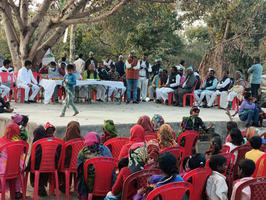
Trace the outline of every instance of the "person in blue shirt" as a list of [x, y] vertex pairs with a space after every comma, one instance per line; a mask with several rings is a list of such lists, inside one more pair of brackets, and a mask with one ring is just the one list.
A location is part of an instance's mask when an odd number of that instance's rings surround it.
[[64, 76], [63, 85], [65, 87], [66, 93], [66, 97], [64, 106], [62, 111], [60, 117], [64, 117], [65, 115], [66, 108], [70, 106], [72, 107], [74, 111], [74, 115], [73, 116], [77, 115], [79, 113], [75, 105], [74, 104], [74, 88], [76, 84], [76, 78], [74, 74], [75, 66], [71, 64], [68, 64], [66, 68], [67, 74]]
[[260, 59], [257, 57], [255, 58], [254, 59], [254, 63], [248, 70], [248, 72], [251, 76], [250, 75], [251, 92], [253, 97], [257, 99], [255, 100], [259, 100], [258, 90], [259, 90], [261, 82], [262, 82], [262, 77], [263, 67], [260, 63]]

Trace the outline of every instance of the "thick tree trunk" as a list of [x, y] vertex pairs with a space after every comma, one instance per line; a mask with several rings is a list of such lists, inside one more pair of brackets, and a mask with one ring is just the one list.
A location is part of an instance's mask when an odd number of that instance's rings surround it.
[[70, 28], [70, 48], [69, 61], [72, 63], [75, 59], [75, 35], [76, 35], [75, 33], [76, 29], [76, 25], [71, 25]]

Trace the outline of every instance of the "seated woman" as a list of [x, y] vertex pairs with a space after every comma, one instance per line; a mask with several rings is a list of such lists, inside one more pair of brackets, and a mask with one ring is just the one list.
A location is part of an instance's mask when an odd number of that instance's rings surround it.
[[139, 189], [137, 194], [134, 196], [133, 200], [144, 200], [147, 195], [151, 191], [155, 188], [162, 186], [169, 183], [176, 182], [182, 182], [183, 178], [179, 175], [179, 171], [177, 167], [177, 161], [175, 157], [170, 153], [168, 152], [164, 152], [166, 153], [161, 154], [158, 159], [159, 167], [163, 173], [163, 175], [153, 175], [148, 181], [149, 185], [145, 188], [143, 188]]
[[140, 125], [135, 125], [130, 129], [130, 133], [131, 135], [129, 139], [129, 142], [122, 147], [119, 155], [118, 160], [122, 159], [123, 158], [128, 156], [128, 151], [131, 145], [135, 143], [141, 142], [145, 142], [144, 133], [144, 128]]
[[[229, 153], [230, 152], [231, 152], [236, 148], [246, 143], [246, 139], [244, 138], [243, 137], [240, 130], [237, 128], [233, 128], [230, 132], [231, 140], [230, 142], [226, 142], [225, 145], [230, 147]], [[235, 152], [235, 156], [237, 157], [237, 152]]]
[[106, 197], [105, 196], [105, 200], [117, 200], [121, 199], [121, 197], [123, 185], [127, 177], [131, 174], [141, 170], [144, 169], [144, 165], [146, 164], [147, 160], [147, 151], [143, 142], [139, 142], [132, 145], [129, 150], [129, 156], [128, 154], [129, 162], [128, 167], [124, 167], [119, 173], [117, 178], [112, 188], [112, 191], [108, 193]]
[[[18, 125], [15, 123], [11, 123], [6, 126], [3, 137], [1, 138], [0, 139], [0, 146], [4, 145], [8, 143], [21, 140], [19, 134], [20, 134], [20, 130]], [[1, 153], [0, 151], [0, 174], [4, 174], [6, 169], [7, 159], [7, 154], [5, 150], [4, 149]], [[20, 183], [19, 181], [16, 181], [16, 190], [15, 199], [21, 199], [22, 197], [22, 193], [20, 192], [21, 188]], [[24, 162], [24, 158], [22, 157], [21, 156], [20, 165], [21, 170], [25, 170], [23, 168]]]
[[[65, 135], [63, 138], [64, 141], [70, 141], [74, 139], [83, 139], [81, 135], [80, 134], [80, 126], [79, 122], [75, 121], [70, 121], [67, 125], [67, 126], [66, 130]], [[64, 166], [67, 167], [70, 165], [71, 158], [72, 152], [72, 148], [70, 145], [66, 150], [65, 148], [66, 154], [66, 158], [64, 162]], [[59, 187], [60, 191], [64, 193], [65, 191], [65, 177], [64, 173], [59, 173]]]
[[160, 128], [158, 132], [158, 137], [160, 149], [161, 151], [167, 148], [172, 147], [177, 147], [178, 145], [175, 140], [174, 135], [175, 137], [175, 134], [173, 130], [170, 125], [166, 124], [163, 124]]
[[161, 115], [157, 114], [153, 114], [155, 115], [152, 117], [151, 123], [155, 132], [157, 132], [161, 126], [162, 125], [165, 123], [164, 119]]
[[145, 167], [145, 169], [156, 168], [158, 167], [158, 159], [160, 152], [159, 144], [158, 144], [157, 140], [149, 140], [146, 145], [147, 145], [147, 151], [148, 155], [147, 164]]
[[221, 153], [222, 147], [222, 140], [220, 135], [216, 134], [214, 135], [213, 135], [210, 142], [210, 146], [208, 150], [207, 150], [205, 154], [206, 158], [206, 159], [210, 159], [211, 156], [214, 155]]
[[28, 116], [24, 115], [16, 114], [15, 115], [11, 117], [11, 119], [12, 121], [20, 126], [20, 138], [25, 141], [27, 141], [28, 137], [28, 131], [26, 129], [29, 119]]
[[117, 136], [117, 130], [113, 121], [114, 120], [106, 120], [104, 121], [103, 130], [104, 134], [101, 137], [101, 142], [103, 143], [112, 138], [118, 137]]
[[153, 126], [151, 122], [150, 117], [146, 115], [141, 116], [138, 120], [137, 123], [137, 124], [141, 125], [144, 129], [145, 133], [145, 135], [152, 134], [154, 134], [154, 131]]
[[253, 126], [258, 126], [259, 119], [259, 115], [260, 111], [259, 109], [254, 102], [255, 102], [255, 99], [252, 97], [250, 92], [246, 92], [244, 96], [244, 99], [240, 106], [239, 110], [232, 116], [235, 116], [238, 112], [240, 120], [245, 122], [246, 126], [246, 127]]
[[78, 194], [80, 199], [84, 200], [88, 198], [88, 193], [92, 191], [94, 182], [94, 170], [93, 166], [89, 167], [88, 172], [88, 181], [86, 184], [84, 181], [83, 166], [86, 160], [97, 157], [102, 157], [100, 156], [108, 157], [112, 157], [110, 150], [106, 147], [102, 145], [100, 145], [100, 139], [95, 132], [88, 132], [84, 138], [84, 143], [85, 147], [79, 152], [78, 159], [78, 167], [77, 171], [78, 175], [77, 177], [78, 185]]

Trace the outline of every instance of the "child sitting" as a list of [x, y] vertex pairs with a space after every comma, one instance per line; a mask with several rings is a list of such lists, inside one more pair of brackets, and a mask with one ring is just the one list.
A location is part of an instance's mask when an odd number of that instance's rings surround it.
[[183, 117], [183, 119], [181, 125], [182, 131], [190, 130], [199, 131], [204, 130], [202, 131], [207, 132], [208, 128], [207, 128], [202, 120], [199, 116], [200, 111], [199, 107], [195, 106], [193, 106], [190, 111], [190, 116], [188, 117]]
[[261, 151], [260, 150], [262, 143], [262, 138], [258, 136], [253, 136], [255, 137], [252, 137], [249, 141], [252, 148], [253, 149], [249, 151], [245, 154], [245, 158], [248, 159], [249, 159], [255, 162], [256, 164], [256, 162], [264, 153], [265, 152]]
[[209, 167], [213, 170], [212, 175], [208, 178], [206, 188], [206, 192], [210, 200], [226, 200], [228, 199], [227, 194], [228, 196], [228, 187], [226, 181], [226, 177], [222, 174], [225, 172], [226, 168], [227, 162], [226, 158], [220, 155], [215, 155], [210, 158]]
[[154, 188], [159, 187], [166, 184], [174, 182], [181, 182], [184, 180], [183, 179], [179, 174], [177, 166], [177, 161], [175, 157], [171, 153], [167, 152], [166, 152], [162, 154], [161, 154], [158, 159], [159, 167], [163, 173], [165, 175], [154, 175], [148, 180], [149, 186], [148, 184], [147, 188], [143, 188], [139, 189], [137, 194], [134, 196], [133, 200], [143, 200], [147, 196], [149, 192], [153, 190]]
[[1, 94], [0, 96], [0, 113], [11, 113], [15, 110], [12, 108], [11, 109], [9, 102], [7, 102], [4, 100], [5, 99], [1, 97]]
[[210, 144], [210, 146], [208, 150], [207, 150], [205, 154], [207, 160], [208, 158], [209, 160], [210, 156], [215, 155], [221, 153], [222, 147], [222, 140], [220, 135], [216, 134], [214, 134], [211, 139]]
[[54, 137], [55, 132], [56, 130], [55, 126], [48, 122], [47, 122], [44, 127], [45, 129], [45, 130], [47, 137]]
[[181, 174], [182, 176], [187, 172], [188, 172], [197, 168], [204, 167], [206, 163], [206, 160], [204, 155], [199, 153], [195, 154], [191, 156], [184, 158], [182, 165], [183, 163], [183, 169], [185, 173]]
[[[241, 160], [238, 167], [239, 167], [239, 177], [241, 177], [240, 179], [234, 182], [233, 189], [231, 197], [231, 200], [235, 200], [235, 197], [237, 189], [241, 184], [249, 180], [254, 179], [251, 177], [254, 172], [256, 167], [254, 162], [251, 160], [247, 159], [245, 160]], [[241, 200], [250, 200], [251, 198], [251, 194], [250, 187], [244, 187], [241, 193]]]

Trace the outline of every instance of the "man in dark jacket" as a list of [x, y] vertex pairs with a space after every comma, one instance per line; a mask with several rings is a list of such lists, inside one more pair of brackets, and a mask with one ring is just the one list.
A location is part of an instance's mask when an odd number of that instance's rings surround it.
[[185, 81], [182, 86], [183, 87], [179, 87], [175, 92], [176, 104], [176, 106], [182, 106], [183, 102], [183, 97], [186, 93], [190, 93], [192, 92], [197, 80], [194, 74], [192, 66], [191, 66], [187, 68], [187, 75]]

